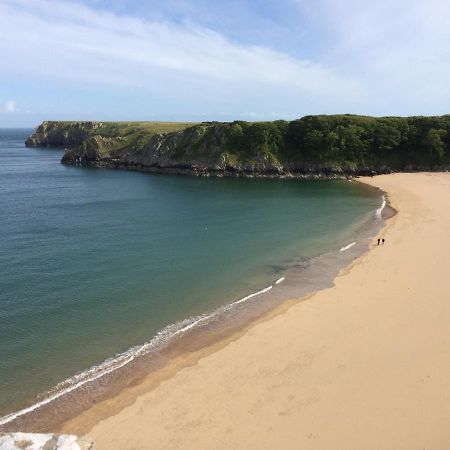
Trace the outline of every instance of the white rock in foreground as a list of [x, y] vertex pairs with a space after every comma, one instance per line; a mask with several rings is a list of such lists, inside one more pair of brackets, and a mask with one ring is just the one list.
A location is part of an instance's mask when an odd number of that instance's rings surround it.
[[94, 450], [93, 442], [88, 439], [82, 438], [72, 435], [43, 434], [31, 433], [24, 433], [18, 432], [16, 433], [0, 433], [0, 450]]

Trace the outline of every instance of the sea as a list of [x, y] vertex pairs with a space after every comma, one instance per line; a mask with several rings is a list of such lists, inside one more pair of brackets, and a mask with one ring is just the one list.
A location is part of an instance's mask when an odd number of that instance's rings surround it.
[[212, 329], [233, 330], [283, 301], [331, 283], [338, 270], [368, 248], [370, 238], [382, 224], [380, 211], [385, 201], [381, 192], [354, 181], [330, 180], [211, 178], [153, 174], [116, 170], [66, 166], [60, 163], [64, 150], [57, 148], [26, 148], [24, 142], [32, 129], [0, 129], [0, 429], [44, 429], [107, 395], [110, 384], [117, 387], [151, 368], [150, 359], [164, 365], [163, 350], [189, 337], [195, 341]]

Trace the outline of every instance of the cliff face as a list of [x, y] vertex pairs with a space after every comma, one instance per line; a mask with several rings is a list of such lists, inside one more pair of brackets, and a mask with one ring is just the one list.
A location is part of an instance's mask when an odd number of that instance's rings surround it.
[[210, 175], [221, 176], [241, 174], [281, 174], [285, 172], [284, 167], [278, 162], [274, 162], [268, 155], [260, 154], [251, 159], [240, 159], [227, 150], [228, 140], [222, 125], [200, 125], [180, 131], [163, 134], [157, 133], [151, 136], [138, 139], [131, 145], [126, 138], [121, 137], [113, 138], [107, 138], [100, 136], [92, 136], [86, 139], [80, 144], [71, 149], [67, 149], [62, 159], [63, 164], [86, 165], [100, 167], [110, 167], [153, 172], [185, 173], [195, 175]]
[[36, 132], [27, 139], [25, 143], [26, 147], [71, 147], [80, 144], [93, 132], [102, 128], [103, 124], [100, 122], [71, 122], [45, 121], [36, 129]]
[[67, 149], [61, 161], [65, 164], [95, 166], [154, 172], [183, 173], [195, 175], [279, 177], [339, 177], [357, 175], [370, 175], [395, 171], [436, 170], [447, 170], [450, 166], [450, 116], [398, 118], [394, 117], [382, 118], [343, 115], [345, 116], [308, 116], [291, 122], [281, 121], [260, 123], [236, 122], [229, 123], [209, 122], [194, 124], [146, 122], [139, 123], [79, 122], [44, 122], [26, 142], [27, 146], [63, 146]]

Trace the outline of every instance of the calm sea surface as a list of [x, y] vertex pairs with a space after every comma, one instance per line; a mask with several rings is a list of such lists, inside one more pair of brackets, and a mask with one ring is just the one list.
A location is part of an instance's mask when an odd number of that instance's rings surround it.
[[299, 181], [227, 179], [202, 179], [179, 176], [152, 175], [122, 171], [69, 167], [59, 164], [64, 151], [56, 149], [26, 149], [23, 143], [32, 130], [0, 130], [0, 416], [33, 403], [37, 395], [45, 392], [57, 383], [130, 347], [147, 341], [166, 325], [206, 312], [258, 290], [277, 279], [287, 266], [350, 243], [358, 225], [369, 217], [380, 204], [380, 195], [358, 184], [341, 181]]

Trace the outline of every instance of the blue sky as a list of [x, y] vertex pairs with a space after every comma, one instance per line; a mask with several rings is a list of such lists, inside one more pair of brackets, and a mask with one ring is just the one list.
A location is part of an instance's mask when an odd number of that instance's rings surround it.
[[0, 126], [33, 126], [46, 119], [149, 120], [269, 120], [279, 118], [292, 119], [306, 114], [329, 113], [354, 113], [380, 115], [450, 114], [450, 2], [446, 0], [379, 0], [375, 2], [356, 0], [224, 0], [220, 1], [206, 0], [0, 0]]

